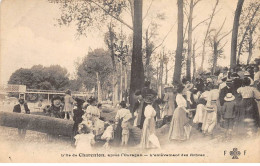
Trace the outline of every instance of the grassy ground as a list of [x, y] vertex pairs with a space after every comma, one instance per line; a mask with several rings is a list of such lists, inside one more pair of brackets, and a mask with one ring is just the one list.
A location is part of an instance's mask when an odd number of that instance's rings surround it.
[[[223, 130], [218, 129], [213, 132], [215, 133], [214, 138], [203, 136], [200, 132], [196, 130], [196, 125], [192, 129], [190, 139], [184, 142], [169, 141], [168, 138], [169, 125], [165, 125], [159, 129], [157, 129], [156, 134], [159, 138], [162, 148], [160, 149], [151, 149], [147, 151], [142, 150], [138, 145], [121, 148], [113, 148], [105, 151], [111, 153], [145, 153], [149, 154], [158, 153], [168, 153], [175, 154], [188, 153], [205, 154], [205, 158], [188, 158], [187, 161], [194, 162], [200, 161], [205, 162], [234, 162], [228, 154], [228, 156], [224, 155], [224, 151], [230, 152], [233, 148], [237, 148], [242, 152], [247, 151], [246, 155], [240, 157], [244, 160], [256, 161], [259, 162], [259, 158], [254, 157], [260, 155], [260, 141], [259, 136], [250, 139], [245, 137], [233, 136], [233, 140], [229, 142], [225, 142]], [[6, 149], [0, 156], [0, 161], [3, 160], [7, 162], [18, 161], [29, 161], [27, 160], [38, 162], [46, 160], [46, 156], [53, 156], [57, 158], [50, 158], [46, 161], [57, 161], [55, 159], [60, 159], [60, 153], [72, 153], [76, 151], [71, 145], [70, 137], [59, 137], [49, 140], [47, 134], [33, 131], [28, 131], [24, 140], [22, 140], [18, 137], [17, 128], [0, 127], [0, 149]], [[108, 107], [102, 114], [106, 121], [115, 117], [116, 111]], [[164, 162], [174, 162], [185, 161], [185, 158], [158, 158], [159, 161]], [[5, 111], [12, 112], [13, 105], [0, 106], [0, 111]], [[37, 109], [33, 109], [33, 105], [29, 105], [32, 114], [44, 114]], [[123, 162], [143, 162], [143, 160], [136, 159], [129, 160], [127, 159]], [[78, 160], [69, 160], [61, 158], [63, 159], [60, 161], [72, 162], [70, 161], [78, 162]], [[96, 149], [95, 152], [104, 152], [103, 148], [99, 149]], [[8, 156], [12, 159], [1, 158], [1, 156]], [[152, 162], [155, 158], [150, 158], [146, 161]], [[134, 130], [138, 131], [140, 136], [141, 131], [135, 127]], [[90, 153], [90, 150], [86, 149], [86, 153]], [[90, 162], [86, 160], [82, 162]]]

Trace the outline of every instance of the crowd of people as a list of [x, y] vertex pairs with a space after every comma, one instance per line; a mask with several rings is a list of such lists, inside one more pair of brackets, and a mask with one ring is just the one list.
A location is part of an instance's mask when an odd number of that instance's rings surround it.
[[[207, 76], [200, 76], [193, 81], [183, 78], [181, 83], [175, 83], [165, 86], [165, 93], [160, 99], [157, 94], [150, 86], [150, 82], [146, 80], [143, 88], [135, 92], [135, 101], [131, 111], [127, 106], [127, 101], [121, 101], [118, 107], [117, 113], [113, 119], [106, 120], [102, 115], [102, 104], [98, 103], [94, 97], [90, 97], [87, 101], [77, 98], [73, 99], [69, 90], [66, 93], [64, 100], [59, 96], [52, 97], [52, 105], [45, 110], [47, 116], [59, 118], [74, 120], [73, 132], [76, 149], [90, 149], [100, 143], [106, 148], [113, 146], [127, 146], [129, 141], [131, 127], [139, 127], [142, 131], [141, 141], [137, 143], [144, 149], [151, 148], [160, 148], [160, 142], [156, 134], [156, 129], [166, 124], [170, 125], [168, 135], [169, 140], [185, 141], [189, 139], [192, 127], [196, 126], [197, 129], [202, 135], [214, 138], [215, 133], [218, 129], [225, 130], [224, 138], [228, 141], [232, 140], [232, 135], [237, 135], [245, 137], [253, 137], [259, 130], [260, 124], [259, 113], [260, 107], [259, 103], [260, 97], [260, 75], [259, 66], [255, 65], [250, 67], [239, 66], [232, 70], [225, 68], [215, 77]], [[22, 111], [16, 105], [13, 112]], [[29, 114], [29, 109], [24, 106], [24, 110]], [[19, 99], [20, 105], [22, 104]]]

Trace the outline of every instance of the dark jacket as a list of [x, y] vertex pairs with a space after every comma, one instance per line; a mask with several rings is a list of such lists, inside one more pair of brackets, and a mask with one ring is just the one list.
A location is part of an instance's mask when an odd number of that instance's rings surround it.
[[236, 102], [234, 101], [226, 101], [223, 106], [222, 111], [223, 118], [226, 119], [235, 118], [237, 114], [236, 107]]
[[141, 101], [137, 101], [135, 102], [133, 111], [138, 113], [137, 123], [137, 127], [141, 129], [142, 129], [145, 118], [144, 113], [145, 106], [147, 106], [147, 102], [146, 104], [142, 99]]
[[[14, 106], [13, 110], [14, 111], [12, 112], [21, 113], [21, 108], [20, 104], [18, 104]], [[25, 103], [24, 102], [24, 107], [26, 114], [30, 114], [30, 111], [27, 104]]]
[[220, 93], [219, 98], [220, 104], [222, 107], [225, 101], [224, 100], [224, 99], [227, 93], [232, 93], [233, 95], [232, 91], [233, 93], [233, 88], [232, 87], [228, 88], [227, 86], [223, 88], [220, 90]]

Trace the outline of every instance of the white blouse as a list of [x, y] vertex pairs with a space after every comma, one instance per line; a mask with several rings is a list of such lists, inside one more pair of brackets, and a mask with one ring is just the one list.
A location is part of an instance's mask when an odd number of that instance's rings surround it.
[[176, 96], [176, 102], [178, 107], [185, 107], [186, 109], [187, 105], [187, 102], [185, 98], [180, 94], [178, 93]]
[[256, 88], [249, 86], [244, 86], [246, 87], [241, 87], [237, 89], [237, 92], [241, 94], [242, 98], [254, 98], [255, 96], [255, 94], [257, 90]]
[[95, 116], [99, 118], [100, 118], [100, 110], [95, 106], [89, 105], [86, 110], [86, 114], [92, 114], [90, 115]]
[[154, 108], [153, 109], [152, 105], [148, 105], [145, 107], [144, 114], [145, 118], [150, 119], [148, 118], [152, 118], [156, 116], [156, 112]]

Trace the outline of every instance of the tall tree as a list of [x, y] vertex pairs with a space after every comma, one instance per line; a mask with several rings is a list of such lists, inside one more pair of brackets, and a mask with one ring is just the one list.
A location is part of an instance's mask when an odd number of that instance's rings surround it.
[[212, 48], [213, 55], [211, 59], [210, 57], [210, 63], [212, 64], [211, 69], [212, 74], [214, 74], [216, 72], [217, 64], [219, 58], [223, 53], [224, 52], [223, 49], [227, 42], [225, 42], [222, 46], [221, 44], [222, 40], [228, 35], [233, 31], [231, 31], [224, 33], [221, 32], [224, 26], [226, 19], [223, 22], [223, 23], [219, 29], [212, 29], [210, 30], [208, 38], [209, 44]]
[[218, 5], [219, 1], [220, 0], [216, 0], [216, 2], [211, 15], [210, 16], [210, 21], [209, 21], [207, 29], [204, 40], [203, 39], [203, 43], [202, 58], [201, 65], [200, 67], [203, 72], [204, 63], [205, 59], [205, 53], [206, 43], [210, 29], [213, 19], [216, 13], [216, 9]]
[[33, 68], [27, 69], [22, 68], [15, 71], [11, 76], [8, 82], [10, 84], [15, 84], [26, 85], [28, 89], [33, 89], [54, 90], [65, 90], [69, 85], [69, 79], [68, 77], [69, 75], [66, 69], [58, 65], [53, 65], [49, 67], [44, 67], [41, 65], [36, 65], [31, 67]]
[[232, 34], [231, 43], [231, 50], [230, 63], [230, 67], [233, 68], [236, 66], [236, 58], [237, 44], [237, 40], [239, 24], [240, 17], [244, 0], [238, 0], [238, 1], [236, 9], [234, 18]]
[[177, 46], [175, 58], [175, 65], [173, 78], [173, 82], [180, 82], [181, 77], [182, 61], [183, 42], [184, 38], [183, 40], [183, 0], [178, 0], [177, 4], [178, 6], [178, 22], [177, 39]]
[[114, 45], [117, 40], [117, 36], [114, 30], [114, 25], [111, 19], [111, 21], [108, 25], [108, 31], [109, 32], [105, 33], [105, 42], [107, 45], [111, 53], [110, 54], [112, 62], [113, 69], [112, 84], [112, 102], [114, 106], [117, 103], [118, 99], [118, 90], [117, 69], [116, 65], [115, 50], [115, 45]]
[[105, 49], [96, 49], [91, 52], [89, 52], [87, 56], [84, 58], [82, 62], [78, 68], [78, 76], [85, 79], [84, 80], [85, 86], [90, 90], [96, 87], [99, 101], [101, 101], [101, 95], [102, 97], [101, 89], [104, 85], [110, 82], [110, 76], [113, 70], [111, 60], [110, 62], [109, 52], [104, 50]]
[[188, 50], [186, 66], [186, 75], [187, 79], [191, 80], [191, 66], [192, 50], [192, 33], [194, 29], [193, 28], [193, 12], [194, 8], [200, 0], [195, 1], [195, 2], [192, 0], [190, 0], [190, 4], [188, 5], [190, 5], [188, 20]]
[[[240, 30], [238, 33], [238, 38], [241, 37], [240, 41], [238, 45], [237, 61], [236, 62], [238, 65], [240, 62], [240, 57], [243, 52], [244, 52], [243, 48], [245, 47], [248, 48], [252, 48], [254, 42], [252, 41], [253, 39], [253, 33], [255, 33], [255, 31], [260, 19], [259, 18], [259, 11], [260, 3], [255, 1], [254, 1], [250, 3], [249, 6], [242, 10], [241, 17]], [[249, 49], [245, 51], [248, 51], [250, 54], [251, 50]], [[247, 44], [248, 46], [248, 47], [246, 46]], [[250, 58], [250, 55], [249, 56]]]
[[134, 17], [133, 36], [133, 48], [132, 57], [131, 72], [130, 91], [130, 103], [132, 107], [133, 105], [134, 99], [133, 101], [134, 93], [135, 91], [142, 88], [144, 83], [144, 71], [142, 59], [142, 12], [143, 0], [134, 0]]

